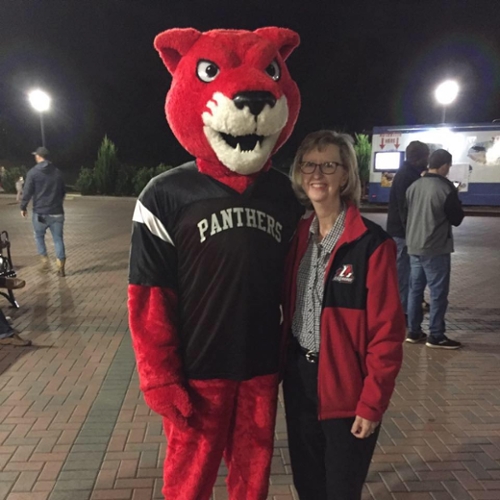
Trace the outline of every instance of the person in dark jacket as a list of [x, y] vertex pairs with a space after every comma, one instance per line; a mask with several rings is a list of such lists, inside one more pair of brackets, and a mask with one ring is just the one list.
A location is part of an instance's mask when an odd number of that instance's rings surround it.
[[[453, 183], [446, 179], [452, 163], [452, 155], [443, 148], [432, 153], [429, 162], [429, 169], [426, 175], [410, 186], [406, 194], [408, 215], [406, 225], [406, 238], [411, 267], [410, 286], [408, 305], [408, 342], [415, 343], [425, 340], [427, 346], [433, 348], [456, 349], [461, 347], [461, 343], [446, 337], [445, 315], [447, 310], [451, 268], [451, 254], [454, 250], [452, 230], [452, 226], [459, 226], [464, 218], [464, 213], [459, 199], [458, 192]], [[426, 284], [430, 291], [429, 338], [422, 332], [421, 325], [423, 318], [420, 306]]]
[[428, 145], [419, 141], [413, 141], [406, 147], [406, 160], [395, 175], [391, 188], [388, 208], [387, 227], [387, 232], [395, 240], [397, 247], [397, 261], [398, 279], [400, 298], [405, 315], [407, 313], [408, 295], [410, 271], [410, 262], [407, 250], [403, 217], [406, 201], [406, 192], [409, 186], [414, 182], [419, 179], [427, 167], [429, 159], [430, 151]]
[[360, 188], [356, 157], [350, 136], [326, 130], [309, 134], [302, 143], [296, 155], [291, 174], [293, 185], [299, 197], [314, 212], [300, 221], [288, 259], [286, 291], [284, 305], [284, 329], [289, 341], [284, 377], [284, 393], [291, 462], [294, 481], [300, 500], [359, 500], [379, 433], [379, 425], [388, 406], [402, 362], [402, 344], [405, 334], [405, 321], [398, 293], [395, 242], [378, 225], [361, 217], [359, 210]]
[[35, 238], [38, 253], [41, 257], [41, 270], [45, 272], [49, 269], [49, 260], [45, 243], [45, 234], [48, 228], [52, 235], [57, 259], [56, 260], [57, 271], [60, 276], [65, 276], [65, 267], [66, 257], [63, 237], [64, 217], [63, 203], [65, 195], [65, 185], [60, 171], [48, 160], [49, 152], [45, 147], [38, 147], [33, 154], [37, 163], [28, 173], [27, 175], [20, 207], [22, 216], [27, 218], [27, 206], [33, 197], [33, 214], [32, 219], [34, 228]]

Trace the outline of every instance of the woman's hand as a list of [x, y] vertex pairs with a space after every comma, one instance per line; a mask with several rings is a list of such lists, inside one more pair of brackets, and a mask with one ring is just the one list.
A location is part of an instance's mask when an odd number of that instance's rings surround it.
[[356, 416], [353, 425], [351, 429], [351, 433], [356, 437], [362, 439], [366, 438], [373, 434], [380, 423], [381, 422], [373, 422], [363, 418], [359, 416]]

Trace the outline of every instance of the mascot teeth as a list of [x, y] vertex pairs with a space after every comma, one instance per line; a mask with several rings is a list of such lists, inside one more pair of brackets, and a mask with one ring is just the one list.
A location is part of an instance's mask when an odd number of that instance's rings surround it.
[[282, 130], [288, 121], [288, 108], [286, 96], [279, 98], [273, 106], [266, 104], [259, 113], [249, 120], [249, 116], [253, 114], [248, 107], [237, 104], [220, 92], [215, 92], [207, 105], [209, 111], [205, 111], [202, 115], [205, 136], [216, 154], [219, 161], [229, 169], [240, 174], [248, 175], [259, 171], [270, 156]]
[[220, 132], [223, 138], [232, 148], [237, 149], [239, 148], [240, 151], [250, 151], [260, 149], [261, 144], [264, 138], [263, 136], [259, 136], [255, 134], [248, 135], [242, 136], [234, 136]]

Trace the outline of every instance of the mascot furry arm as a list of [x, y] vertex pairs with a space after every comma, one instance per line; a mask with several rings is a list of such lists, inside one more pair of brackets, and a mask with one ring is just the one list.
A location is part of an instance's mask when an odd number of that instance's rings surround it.
[[[168, 121], [175, 135], [188, 152], [194, 156], [199, 171], [241, 193], [251, 185], [260, 174], [270, 168], [270, 157], [285, 141], [293, 129], [300, 105], [299, 93], [283, 62], [299, 43], [299, 36], [291, 30], [276, 28], [263, 28], [255, 31], [217, 30], [204, 33], [191, 29], [172, 29], [158, 35], [155, 40], [155, 46], [173, 79], [165, 107]], [[186, 388], [179, 334], [177, 270], [177, 252], [174, 241], [153, 211], [146, 208], [141, 197], [149, 196], [148, 207], [162, 204], [151, 187], [142, 194], [135, 209], [131, 254], [129, 296], [129, 321], [137, 363], [141, 389], [149, 407], [179, 426], [185, 426], [193, 410]]]

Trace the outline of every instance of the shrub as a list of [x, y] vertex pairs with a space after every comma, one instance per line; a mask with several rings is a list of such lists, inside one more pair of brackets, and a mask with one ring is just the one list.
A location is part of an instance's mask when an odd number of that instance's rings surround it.
[[117, 155], [117, 150], [115, 144], [105, 136], [98, 152], [98, 157], [94, 167], [94, 177], [96, 189], [99, 194], [107, 195], [111, 195], [115, 193], [115, 184], [119, 169], [119, 163]]
[[95, 180], [94, 176], [94, 172], [92, 168], [88, 168], [82, 167], [75, 186], [78, 191], [83, 195], [94, 195], [97, 193]]
[[362, 193], [365, 194], [367, 185], [369, 180], [370, 169], [371, 153], [371, 145], [370, 140], [368, 135], [364, 134], [355, 134], [355, 143], [354, 148], [356, 152], [358, 163], [358, 167], [362, 188]]
[[133, 179], [134, 193], [135, 195], [139, 195], [147, 184], [150, 179], [154, 177], [154, 168], [142, 167], [137, 172]]
[[24, 165], [19, 167], [12, 167], [6, 168], [3, 176], [1, 182], [3, 188], [6, 193], [16, 193], [16, 189], [15, 184], [21, 175], [26, 180], [27, 169]]
[[167, 165], [163, 163], [160, 163], [159, 165], [155, 167], [154, 172], [154, 176], [160, 175], [160, 174], [169, 170], [173, 168], [172, 166]]
[[81, 168], [75, 187], [83, 195], [91, 195], [95, 194], [125, 196], [138, 196], [150, 180], [154, 177], [172, 168], [171, 166], [161, 163], [155, 167], [143, 167], [138, 169], [132, 165], [120, 164], [117, 154], [117, 149], [113, 142], [105, 135], [98, 152], [98, 157], [93, 168]]
[[116, 178], [115, 189], [114, 194], [118, 196], [133, 196], [135, 193], [134, 185], [134, 181], [137, 171], [135, 167], [131, 165], [122, 164], [119, 168], [119, 173]]
[[159, 165], [153, 168], [143, 167], [138, 170], [134, 178], [133, 185], [134, 183], [134, 193], [138, 196], [143, 190], [149, 181], [154, 177], [160, 174], [173, 168], [174, 167], [160, 163]]

